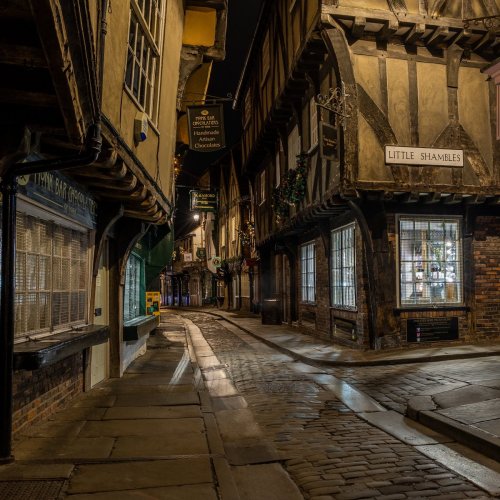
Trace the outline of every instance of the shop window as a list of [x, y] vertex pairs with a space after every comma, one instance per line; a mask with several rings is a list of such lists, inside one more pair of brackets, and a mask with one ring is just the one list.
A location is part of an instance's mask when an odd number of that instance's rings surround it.
[[141, 258], [132, 253], [127, 261], [124, 294], [124, 321], [128, 321], [141, 315], [141, 279], [143, 262]]
[[356, 309], [356, 283], [355, 260], [355, 224], [350, 225], [340, 228], [331, 232], [331, 264], [330, 268], [331, 272], [331, 288], [332, 306], [337, 308]]
[[436, 305], [459, 304], [463, 302], [462, 289], [463, 277], [462, 254], [460, 227], [460, 218], [441, 218], [399, 217], [399, 224], [400, 294], [400, 305]]
[[158, 109], [161, 47], [162, 43], [163, 9], [163, 0], [131, 0], [131, 10], [125, 79], [126, 86], [141, 107], [155, 124], [158, 117]]
[[61, 330], [74, 324], [87, 322], [89, 259], [89, 233], [60, 226], [22, 213], [17, 213], [16, 251], [15, 336], [20, 337], [30, 334], [43, 333]]
[[315, 303], [315, 273], [316, 269], [315, 256], [315, 243], [308, 243], [300, 247], [301, 253], [300, 252], [301, 268], [301, 298], [303, 302], [311, 303]]

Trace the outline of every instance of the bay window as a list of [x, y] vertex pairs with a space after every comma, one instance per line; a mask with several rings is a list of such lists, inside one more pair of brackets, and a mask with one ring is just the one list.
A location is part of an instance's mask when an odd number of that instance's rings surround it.
[[460, 225], [461, 221], [459, 218], [421, 217], [405, 217], [399, 217], [399, 245], [400, 305], [436, 305], [459, 304], [463, 301], [462, 285], [463, 281], [462, 248]]

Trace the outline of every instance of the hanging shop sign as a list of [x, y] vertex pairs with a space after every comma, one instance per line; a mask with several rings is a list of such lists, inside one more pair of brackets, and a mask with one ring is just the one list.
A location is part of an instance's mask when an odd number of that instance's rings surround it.
[[208, 259], [207, 262], [207, 267], [211, 273], [216, 274], [221, 265], [221, 261], [220, 257], [216, 256], [212, 256], [212, 258]]
[[199, 260], [204, 260], [206, 257], [206, 249], [203, 247], [198, 247], [196, 251], [196, 255]]
[[96, 222], [97, 203], [88, 192], [56, 171], [26, 175], [18, 177], [18, 192], [23, 195], [61, 214], [66, 215], [73, 219], [89, 227], [94, 227]]
[[335, 160], [337, 156], [337, 129], [333, 126], [324, 122], [320, 122], [319, 127], [319, 136], [320, 156], [325, 159], [330, 160]]
[[407, 342], [425, 342], [449, 340], [458, 340], [458, 317], [447, 317], [443, 318], [429, 318], [407, 319]]
[[464, 150], [428, 148], [393, 146], [385, 145], [385, 164], [413, 165], [418, 166], [434, 166], [451, 167], [455, 168], [464, 166]]
[[189, 146], [191, 150], [202, 152], [210, 152], [217, 151], [225, 147], [225, 138], [223, 118], [223, 107], [220, 103], [215, 105], [201, 106], [189, 106], [187, 109], [189, 133]]
[[218, 197], [217, 192], [206, 191], [190, 190], [190, 209], [193, 211], [216, 212], [218, 205]]

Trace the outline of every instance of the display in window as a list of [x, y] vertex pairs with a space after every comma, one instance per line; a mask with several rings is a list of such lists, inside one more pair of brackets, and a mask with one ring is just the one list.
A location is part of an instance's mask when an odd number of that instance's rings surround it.
[[460, 303], [462, 299], [461, 294], [462, 285], [461, 246], [458, 220], [442, 220], [408, 219], [400, 219], [400, 287], [402, 304], [437, 304]]

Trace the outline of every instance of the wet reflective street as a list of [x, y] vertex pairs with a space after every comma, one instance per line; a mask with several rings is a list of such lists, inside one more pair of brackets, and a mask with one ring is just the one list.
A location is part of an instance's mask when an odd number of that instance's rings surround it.
[[[182, 312], [182, 316], [198, 326], [211, 349], [210, 355], [217, 366], [216, 380], [231, 379], [237, 392], [230, 397], [243, 397], [258, 425], [280, 454], [284, 468], [298, 487], [304, 498], [327, 499], [383, 498], [388, 499], [421, 498], [459, 499], [464, 498], [489, 498], [500, 494], [500, 479], [498, 463], [471, 452], [451, 440], [403, 418], [401, 414], [408, 398], [444, 382], [451, 387], [460, 388], [460, 374], [476, 363], [482, 364], [483, 379], [494, 380], [496, 359], [458, 361], [379, 367], [322, 369], [297, 362], [260, 342], [226, 321], [202, 313]], [[204, 354], [197, 353], [199, 364]]]

